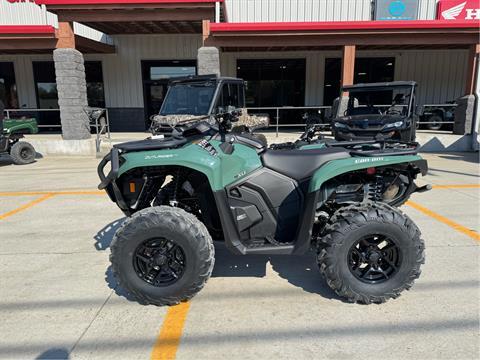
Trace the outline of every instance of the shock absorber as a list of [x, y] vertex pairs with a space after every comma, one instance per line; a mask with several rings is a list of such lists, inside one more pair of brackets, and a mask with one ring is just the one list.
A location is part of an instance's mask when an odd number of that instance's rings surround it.
[[364, 191], [364, 201], [372, 201], [376, 202], [378, 201], [382, 201], [383, 197], [383, 192], [384, 184], [383, 177], [378, 175], [375, 176], [375, 181], [371, 183], [367, 183], [365, 186]]

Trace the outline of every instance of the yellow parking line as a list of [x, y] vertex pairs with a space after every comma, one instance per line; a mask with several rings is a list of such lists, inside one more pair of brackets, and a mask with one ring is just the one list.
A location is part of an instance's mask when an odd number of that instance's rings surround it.
[[480, 234], [473, 230], [467, 228], [443, 216], [436, 213], [431, 210], [420, 205], [412, 201], [409, 201], [405, 204], [435, 219], [440, 222], [441, 222], [466, 235], [475, 240], [480, 241]]
[[36, 199], [20, 207], [6, 213], [2, 214], [0, 214], [0, 220], [2, 220], [6, 218], [36, 205], [56, 195], [52, 193], [48, 193], [39, 198]]
[[480, 188], [480, 185], [478, 184], [454, 184], [452, 185], [432, 185], [432, 188], [435, 189], [448, 189], [453, 188], [451, 189], [460, 188]]
[[189, 302], [185, 302], [169, 308], [158, 337], [151, 354], [151, 360], [171, 360], [175, 358], [182, 334], [185, 321], [189, 310], [190, 304]]
[[42, 195], [46, 194], [63, 195], [102, 195], [106, 193], [104, 191], [96, 190], [82, 190], [74, 191], [76, 190], [72, 191], [43, 191], [21, 192], [0, 192], [0, 196], [23, 196]]

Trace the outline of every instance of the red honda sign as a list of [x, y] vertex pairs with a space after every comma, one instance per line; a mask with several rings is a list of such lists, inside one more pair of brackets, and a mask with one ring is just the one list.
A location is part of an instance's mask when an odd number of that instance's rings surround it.
[[469, 20], [480, 21], [480, 4], [479, 0], [440, 0], [438, 6], [437, 19], [442, 20], [462, 21]]

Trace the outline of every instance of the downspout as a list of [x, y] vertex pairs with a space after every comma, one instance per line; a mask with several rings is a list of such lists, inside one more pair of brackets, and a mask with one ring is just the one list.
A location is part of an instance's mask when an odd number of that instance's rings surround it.
[[480, 69], [479, 71], [480, 63], [480, 53], [477, 52], [475, 62], [476, 62], [475, 71], [475, 81], [473, 94], [475, 98], [474, 105], [473, 113], [472, 132], [472, 151], [479, 151], [480, 145], [479, 133], [480, 121], [479, 101], [480, 97]]

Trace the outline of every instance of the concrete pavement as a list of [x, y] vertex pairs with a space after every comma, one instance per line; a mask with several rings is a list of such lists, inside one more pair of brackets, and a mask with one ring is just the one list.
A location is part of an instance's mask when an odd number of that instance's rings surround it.
[[[437, 186], [432, 191], [412, 196], [413, 202], [430, 211], [426, 213], [410, 206], [401, 207], [419, 225], [426, 243], [426, 263], [421, 276], [412, 289], [386, 304], [365, 306], [344, 303], [328, 288], [319, 275], [312, 256], [281, 257], [251, 256], [242, 257], [229, 254], [220, 242], [216, 244], [216, 263], [213, 275], [204, 290], [190, 302], [182, 320], [171, 309], [140, 305], [128, 299], [112, 278], [108, 258], [110, 241], [124, 216], [107, 197], [94, 191], [98, 181], [95, 170], [98, 159], [47, 157], [30, 166], [15, 166], [0, 160], [0, 331], [0, 359], [44, 358], [53, 359], [73, 358], [86, 359], [125, 358], [144, 359], [174, 350], [178, 359], [262, 359], [285, 358], [312, 359], [384, 358], [391, 359], [477, 359], [479, 354], [479, 241], [474, 239], [479, 230], [479, 177], [478, 154], [426, 154], [431, 170], [425, 180]], [[61, 192], [37, 202], [44, 194], [22, 194], [31, 191]]]

